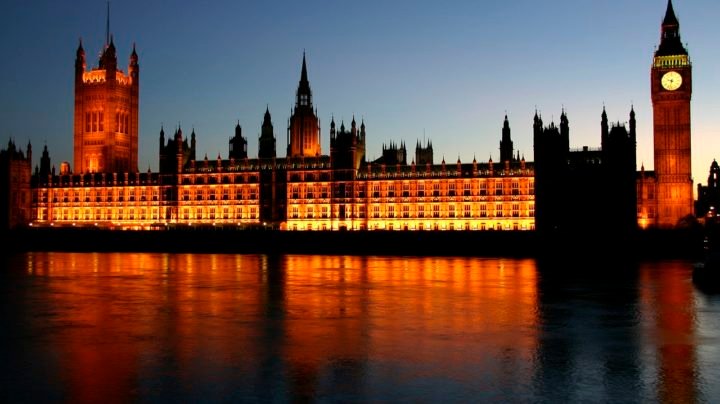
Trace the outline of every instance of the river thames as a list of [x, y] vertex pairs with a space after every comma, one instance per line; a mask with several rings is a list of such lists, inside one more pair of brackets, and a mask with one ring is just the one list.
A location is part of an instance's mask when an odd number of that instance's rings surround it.
[[277, 402], [300, 401], [337, 402], [711, 402], [720, 400], [720, 296], [697, 289], [691, 280], [692, 261], [672, 260], [626, 263], [621, 260], [594, 265], [500, 258], [397, 257], [358, 257], [354, 256], [32, 252], [11, 254], [2, 259], [0, 355], [2, 370], [0, 402]]

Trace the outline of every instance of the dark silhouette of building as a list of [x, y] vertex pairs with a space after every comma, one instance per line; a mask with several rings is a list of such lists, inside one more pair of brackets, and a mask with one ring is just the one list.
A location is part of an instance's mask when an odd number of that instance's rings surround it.
[[428, 164], [433, 165], [433, 148], [431, 140], [427, 140], [424, 146], [421, 143], [419, 139], [416, 144], [415, 157], [415, 164], [422, 166]]
[[720, 167], [715, 159], [710, 166], [707, 185], [698, 184], [697, 188], [698, 192], [698, 198], [695, 204], [695, 215], [699, 218], [706, 217], [716, 217], [718, 209], [720, 209]]
[[30, 189], [32, 169], [32, 146], [28, 141], [27, 153], [16, 147], [14, 141], [10, 140], [6, 149], [0, 151], [0, 191], [0, 231], [26, 226], [30, 222], [31, 214], [31, 194]]
[[261, 129], [261, 134], [259, 138], [259, 148], [258, 157], [262, 159], [269, 158], [276, 158], [276, 139], [274, 135], [274, 131], [268, 106], [266, 109]]
[[505, 117], [502, 130], [502, 137], [500, 143], [500, 162], [504, 163], [507, 162], [520, 162], [520, 156], [515, 156], [514, 153], [513, 142], [511, 139], [511, 131], [508, 118], [506, 113]]
[[637, 228], [637, 208], [635, 153], [636, 149], [636, 128], [634, 112], [631, 108], [629, 130], [619, 123], [609, 126], [606, 112], [604, 108], [601, 117], [601, 149], [592, 149], [586, 146], [572, 151], [569, 146], [569, 121], [566, 113], [562, 110], [559, 127], [552, 123], [544, 128], [541, 117], [536, 114], [534, 120], [534, 135], [536, 198], [536, 227], [538, 231], [563, 233], [616, 232], [624, 234]]
[[391, 140], [388, 144], [383, 143], [382, 148], [382, 156], [373, 161], [374, 164], [395, 165], [407, 165], [407, 149], [404, 142], [402, 140], [399, 144]]
[[235, 130], [235, 135], [230, 139], [229, 144], [229, 158], [238, 160], [248, 158], [247, 149], [247, 139], [242, 136], [242, 129], [238, 121]]
[[183, 136], [181, 127], [177, 128], [172, 138], [168, 138], [165, 144], [165, 137], [164, 128], [161, 127], [159, 142], [159, 163], [160, 173], [181, 173], [185, 167], [187, 167], [196, 160], [196, 137], [194, 129], [191, 134], [190, 143], [188, 143], [188, 138]]

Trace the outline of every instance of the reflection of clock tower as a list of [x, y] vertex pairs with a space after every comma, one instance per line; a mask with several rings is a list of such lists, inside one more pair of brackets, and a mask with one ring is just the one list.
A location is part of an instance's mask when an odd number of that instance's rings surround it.
[[692, 88], [691, 66], [687, 51], [680, 41], [679, 23], [675, 15], [671, 0], [669, 0], [662, 26], [661, 42], [655, 53], [651, 70], [651, 88], [653, 108], [654, 138], [654, 165], [657, 182], [657, 224], [661, 227], [675, 226], [680, 218], [693, 213], [693, 183], [691, 175], [691, 141], [690, 104]]

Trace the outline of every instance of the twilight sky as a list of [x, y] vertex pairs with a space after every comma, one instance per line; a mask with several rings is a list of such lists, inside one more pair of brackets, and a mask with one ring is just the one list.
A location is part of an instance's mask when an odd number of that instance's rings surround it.
[[[270, 108], [280, 157], [285, 155], [287, 123], [298, 83], [303, 50], [307, 52], [308, 73], [322, 129], [323, 154], [329, 153], [329, 125], [332, 115], [337, 122], [364, 118], [368, 130], [367, 157], [379, 157], [383, 143], [405, 141], [412, 159], [417, 139], [432, 139], [436, 161], [498, 159], [503, 116], [508, 113], [515, 148], [532, 161], [532, 120], [536, 107], [546, 124], [558, 120], [563, 106], [569, 115], [571, 147], [600, 147], [600, 114], [605, 104], [610, 121], [625, 123], [632, 103], [638, 119], [637, 164], [653, 168], [652, 119], [649, 72], [668, 0], [557, 0], [541, 2], [527, 0], [487, 1], [362, 0], [256, 1], [221, 0], [209, 1], [128, 0], [111, 2], [111, 29], [118, 52], [118, 66], [125, 72], [134, 41], [140, 62], [140, 170], [157, 170], [158, 137], [161, 123], [170, 134], [179, 122], [187, 135], [194, 126], [198, 139], [198, 157], [228, 157], [228, 142], [239, 119], [252, 158], [257, 155], [257, 139], [266, 105]], [[31, 140], [36, 164], [46, 143], [54, 165], [72, 160], [73, 90], [75, 49], [81, 36], [90, 66], [95, 66], [105, 40], [105, 0], [4, 0], [0, 12], [0, 53], [6, 58], [0, 65], [0, 137], [3, 147], [10, 137], [23, 147]], [[720, 156], [720, 23], [720, 0], [674, 0], [674, 5], [693, 64], [692, 137], [693, 176], [696, 183], [706, 183], [710, 161]]]

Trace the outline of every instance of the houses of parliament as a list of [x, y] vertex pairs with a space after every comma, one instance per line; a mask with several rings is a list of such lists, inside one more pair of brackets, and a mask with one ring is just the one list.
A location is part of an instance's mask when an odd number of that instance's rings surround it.
[[431, 142], [416, 142], [414, 156], [404, 143], [383, 145], [381, 157], [370, 162], [366, 156], [366, 122], [330, 122], [328, 151], [322, 150], [320, 121], [315, 110], [305, 54], [302, 60], [294, 107], [287, 129], [287, 150], [284, 157], [278, 156], [276, 132], [269, 109], [264, 112], [257, 157], [248, 157], [247, 142], [239, 122], [228, 145], [227, 158], [196, 158], [196, 134], [178, 127], [166, 133], [161, 126], [158, 136], [158, 172], [138, 171], [138, 107], [140, 64], [133, 45], [126, 72], [119, 68], [115, 45], [109, 34], [96, 68], [88, 69], [82, 42], [77, 48], [75, 64], [74, 165], [62, 164], [58, 171], [51, 163], [47, 146], [43, 149], [39, 166], [32, 168], [32, 146], [28, 144], [25, 153], [11, 141], [0, 154], [3, 188], [8, 190], [1, 202], [3, 228], [65, 226], [123, 229], [160, 229], [197, 226], [268, 227], [286, 230], [515, 230], [572, 231], [583, 225], [611, 230], [675, 226], [682, 218], [693, 214], [693, 184], [690, 167], [690, 108], [692, 73], [688, 53], [680, 39], [679, 23], [669, 0], [650, 74], [654, 130], [654, 172], [636, 169], [636, 126], [634, 110], [629, 110], [629, 126], [609, 123], [604, 107], [600, 115], [600, 148], [570, 149], [568, 115], [562, 110], [559, 124], [545, 123], [536, 111], [533, 127], [534, 161], [527, 161], [514, 149], [507, 115], [500, 130], [499, 161], [436, 161]]

